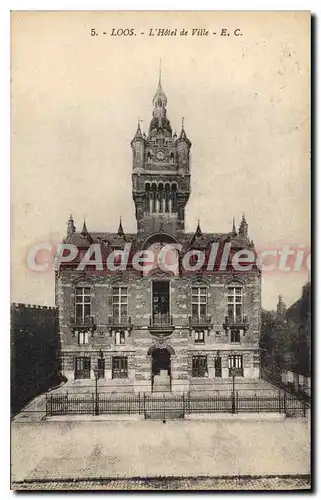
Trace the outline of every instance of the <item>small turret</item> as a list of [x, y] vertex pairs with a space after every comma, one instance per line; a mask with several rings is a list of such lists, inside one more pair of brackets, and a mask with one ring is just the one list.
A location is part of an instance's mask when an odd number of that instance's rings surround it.
[[283, 300], [281, 295], [279, 295], [278, 298], [277, 311], [277, 315], [280, 319], [284, 319], [285, 318], [286, 310], [286, 306]]
[[93, 240], [89, 232], [88, 231], [85, 220], [84, 218], [84, 221], [81, 233], [80, 233], [82, 238], [86, 239], [90, 242], [91, 242], [92, 244]]
[[133, 153], [133, 166], [142, 168], [143, 167], [144, 159], [145, 143], [145, 139], [143, 135], [141, 130], [140, 125], [141, 120], [138, 118], [138, 124], [136, 132], [131, 142], [131, 145]]
[[191, 244], [193, 248], [205, 248], [205, 242], [204, 238], [200, 225], [200, 221], [198, 218], [198, 223], [194, 234], [191, 241]]
[[191, 143], [187, 137], [184, 126], [184, 117], [182, 117], [182, 126], [180, 134], [177, 140], [176, 141], [178, 156], [178, 163], [179, 169], [186, 171], [189, 171], [189, 152], [191, 145]]
[[125, 234], [122, 226], [122, 220], [120, 215], [120, 220], [118, 229], [117, 234], [118, 237], [125, 238]]
[[248, 238], [248, 223], [247, 223], [245, 218], [245, 214], [243, 214], [239, 229], [239, 236], [240, 236], [244, 238]]

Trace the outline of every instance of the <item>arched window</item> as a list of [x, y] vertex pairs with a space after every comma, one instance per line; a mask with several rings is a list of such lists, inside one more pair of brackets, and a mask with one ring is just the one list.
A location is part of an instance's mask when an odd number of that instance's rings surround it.
[[165, 184], [165, 212], [168, 213], [169, 211], [169, 207], [170, 191], [170, 186], [167, 182], [167, 184]]
[[176, 184], [172, 184], [171, 189], [172, 208], [172, 212], [175, 213], [177, 212], [177, 188]]
[[170, 155], [170, 162], [173, 163], [174, 161], [174, 155], [172, 152]]
[[145, 212], [149, 213], [150, 211], [150, 184], [148, 183], [146, 183], [145, 188]]
[[157, 210], [157, 187], [155, 183], [153, 183], [152, 186], [152, 212], [156, 212]]
[[151, 161], [151, 156], [150, 152], [148, 152], [147, 157], [147, 162], [150, 163]]
[[159, 207], [159, 212], [163, 212], [164, 198], [164, 194], [163, 187], [164, 187], [162, 183], [160, 183], [158, 187], [158, 191]]

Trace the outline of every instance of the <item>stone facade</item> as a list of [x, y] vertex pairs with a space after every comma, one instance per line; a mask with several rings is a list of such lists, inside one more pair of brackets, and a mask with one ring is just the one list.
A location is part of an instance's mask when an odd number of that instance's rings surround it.
[[[208, 265], [213, 245], [217, 245], [217, 256], [221, 257], [225, 246], [230, 245], [232, 257], [238, 250], [254, 250], [254, 243], [248, 239], [248, 226], [244, 216], [237, 232], [234, 223], [230, 233], [203, 233], [199, 223], [194, 233], [185, 233], [185, 207], [190, 194], [190, 143], [183, 125], [179, 136], [173, 135], [166, 113], [167, 100], [160, 81], [153, 102], [154, 110], [148, 134], [142, 133], [139, 124], [131, 145], [133, 153], [132, 187], [137, 219], [137, 233], [125, 234], [121, 221], [117, 233], [89, 233], [85, 223], [81, 232], [77, 232], [71, 216], [68, 222], [66, 243], [75, 245], [80, 252], [73, 261], [61, 263], [56, 275], [56, 299], [59, 312], [60, 336], [62, 348], [62, 371], [70, 382], [78, 378], [84, 385], [97, 376], [101, 379], [99, 383], [106, 391], [147, 392], [156, 391], [159, 383], [163, 390], [182, 392], [207, 387], [211, 389], [220, 380], [235, 376], [252, 379], [260, 376], [259, 338], [261, 307], [261, 273], [254, 265], [250, 271], [233, 269], [230, 257], [225, 268], [220, 266], [218, 257], [210, 270]], [[175, 264], [168, 269], [156, 264], [139, 270], [133, 265], [134, 252], [153, 249], [158, 252], [167, 245], [180, 245], [171, 253]], [[116, 267], [112, 270], [89, 265], [84, 268], [79, 265], [82, 258], [90, 255], [90, 247], [94, 244], [98, 246], [103, 262], [112, 257]], [[183, 260], [188, 252], [205, 255], [203, 266], [197, 266], [198, 258], [190, 257], [191, 268], [187, 270]], [[129, 265], [120, 270], [119, 251], [124, 249], [129, 244]]]

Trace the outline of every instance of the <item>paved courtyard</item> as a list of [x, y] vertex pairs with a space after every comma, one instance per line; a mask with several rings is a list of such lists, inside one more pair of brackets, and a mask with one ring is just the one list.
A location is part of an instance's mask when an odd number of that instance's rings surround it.
[[308, 419], [299, 418], [276, 421], [265, 419], [256, 420], [235, 418], [226, 420], [168, 421], [165, 425], [160, 421], [137, 421], [127, 422], [121, 421], [77, 422], [67, 421], [39, 422], [12, 422], [12, 481], [37, 480], [67, 480], [80, 479], [89, 481], [97, 478], [150, 478], [161, 477], [234, 476], [286, 475], [293, 476], [309, 474], [310, 467], [309, 462], [310, 433]]

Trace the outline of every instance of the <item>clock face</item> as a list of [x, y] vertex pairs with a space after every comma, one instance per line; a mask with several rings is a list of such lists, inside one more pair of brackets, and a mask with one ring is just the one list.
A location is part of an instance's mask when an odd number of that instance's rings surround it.
[[158, 151], [156, 155], [156, 158], [159, 160], [164, 160], [165, 156], [164, 152], [162, 151]]

